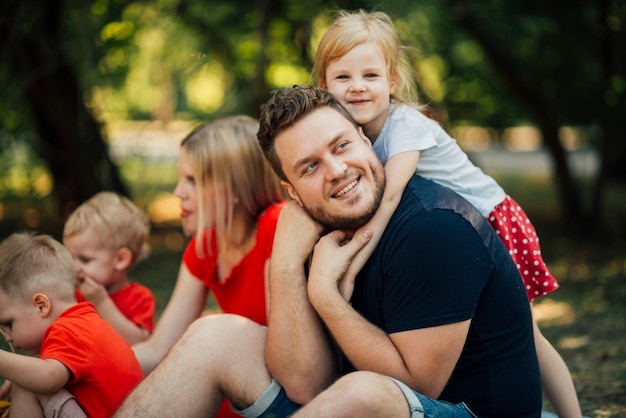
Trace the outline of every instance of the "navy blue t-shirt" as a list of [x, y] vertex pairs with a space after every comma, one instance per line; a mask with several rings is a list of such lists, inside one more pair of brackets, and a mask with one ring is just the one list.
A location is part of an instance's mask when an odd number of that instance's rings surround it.
[[521, 277], [506, 249], [492, 228], [474, 207], [453, 191], [415, 175], [408, 185], [396, 210], [370, 259], [357, 278], [351, 303], [363, 316], [389, 334], [397, 332], [443, 325], [472, 319], [465, 346], [451, 377], [439, 399], [454, 403], [465, 402], [478, 416], [523, 417], [539, 416], [541, 409], [541, 386], [533, 335], [530, 308]]

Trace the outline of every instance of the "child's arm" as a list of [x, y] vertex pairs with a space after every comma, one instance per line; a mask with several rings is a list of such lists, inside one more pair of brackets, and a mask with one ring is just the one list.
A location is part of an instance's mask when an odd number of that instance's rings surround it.
[[139, 326], [127, 318], [119, 309], [110, 297], [105, 287], [89, 277], [85, 277], [79, 284], [79, 289], [84, 298], [93, 303], [99, 315], [107, 322], [124, 338], [128, 341], [131, 345], [145, 340], [150, 334], [148, 330]]
[[344, 278], [340, 283], [340, 290], [342, 295], [346, 300], [350, 299], [353, 290], [355, 277], [365, 264], [374, 250], [387, 224], [398, 205], [404, 190], [408, 182], [415, 173], [420, 154], [420, 151], [407, 151], [395, 155], [390, 158], [385, 165], [386, 187], [381, 204], [373, 218], [365, 225], [355, 232], [355, 234], [367, 229], [372, 230], [372, 238], [364, 248], [358, 252], [348, 269]]
[[58, 361], [53, 359], [42, 359], [0, 350], [0, 375], [9, 380], [14, 384], [19, 386], [34, 393], [41, 394], [51, 394], [57, 392], [65, 386], [71, 377], [71, 373], [67, 367]]

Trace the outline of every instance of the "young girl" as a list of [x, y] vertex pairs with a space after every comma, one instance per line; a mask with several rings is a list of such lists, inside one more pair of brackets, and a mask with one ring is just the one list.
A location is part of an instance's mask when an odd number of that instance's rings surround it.
[[127, 341], [132, 344], [145, 340], [153, 330], [156, 304], [152, 291], [145, 286], [129, 280], [128, 271], [148, 255], [150, 225], [148, 216], [128, 199], [111, 192], [100, 192], [80, 205], [69, 217], [64, 226], [63, 241], [73, 257], [76, 265], [78, 302], [88, 301], [93, 303], [101, 317], [111, 324]]
[[[342, 11], [320, 41], [314, 64], [314, 79], [318, 86], [329, 91], [343, 103], [371, 141], [374, 149], [385, 166], [387, 185], [382, 205], [374, 218], [364, 227], [374, 231], [372, 241], [357, 255], [341, 286], [351, 286], [356, 275], [372, 253], [380, 236], [397, 205], [408, 180], [416, 173], [452, 189], [472, 203], [490, 222], [514, 259], [523, 279], [529, 300], [554, 291], [559, 285], [543, 262], [536, 232], [523, 210], [494, 180], [472, 164], [456, 142], [434, 121], [425, 116], [417, 105], [416, 94], [411, 82], [411, 73], [397, 33], [389, 16], [381, 12], [368, 13], [361, 10], [354, 13]], [[544, 392], [560, 417], [581, 417], [581, 412], [576, 392], [567, 366], [555, 349], [543, 336], [534, 321], [535, 340]]]
[[[204, 124], [196, 128], [182, 141], [178, 163], [180, 177], [174, 193], [181, 201], [181, 217], [185, 232], [194, 235], [184, 254], [173, 293], [152, 335], [147, 340], [132, 346], [146, 374], [156, 366], [194, 320], [201, 317], [210, 291], [223, 312], [242, 315], [262, 325], [267, 325], [267, 294], [266, 279], [277, 220], [286, 198], [285, 191], [264, 157], [256, 138], [259, 122], [247, 116], [233, 116]], [[218, 413], [218, 417], [237, 416], [224, 400]]]

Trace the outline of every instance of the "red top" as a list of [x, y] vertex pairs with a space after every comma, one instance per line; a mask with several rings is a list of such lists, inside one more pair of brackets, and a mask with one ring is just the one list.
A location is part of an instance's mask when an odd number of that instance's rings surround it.
[[[154, 326], [154, 322], [156, 305], [155, 298], [151, 290], [145, 286], [135, 282], [131, 282], [128, 286], [110, 295], [109, 295], [113, 302], [123, 315], [132, 322], [152, 333]], [[86, 300], [77, 289], [76, 294], [77, 302], [85, 302]]]
[[215, 230], [210, 231], [213, 235], [211, 256], [207, 250], [206, 232], [203, 236], [203, 255], [200, 259], [196, 253], [196, 241], [195, 236], [190, 242], [183, 256], [183, 261], [190, 273], [203, 282], [213, 293], [222, 311], [226, 313], [238, 314], [248, 318], [262, 325], [267, 325], [265, 293], [265, 282], [264, 278], [266, 261], [270, 258], [276, 226], [279, 214], [285, 203], [270, 205], [258, 218], [256, 240], [255, 246], [232, 270], [227, 278], [222, 282], [218, 282], [216, 261], [217, 253], [215, 234]]
[[54, 323], [48, 327], [43, 337], [40, 359], [54, 359], [62, 363], [70, 370], [72, 375], [65, 388], [75, 396], [76, 400], [88, 417], [110, 417], [129, 393], [143, 378], [142, 370], [128, 342], [122, 337], [105, 321], [100, 317], [91, 303], [85, 302], [73, 306], [64, 311]]

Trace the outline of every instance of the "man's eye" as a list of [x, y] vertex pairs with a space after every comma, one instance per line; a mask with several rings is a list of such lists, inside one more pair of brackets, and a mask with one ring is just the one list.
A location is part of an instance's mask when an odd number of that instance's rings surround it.
[[312, 162], [305, 166], [304, 171], [305, 173], [309, 172], [315, 168], [318, 164], [317, 162]]

